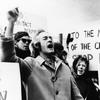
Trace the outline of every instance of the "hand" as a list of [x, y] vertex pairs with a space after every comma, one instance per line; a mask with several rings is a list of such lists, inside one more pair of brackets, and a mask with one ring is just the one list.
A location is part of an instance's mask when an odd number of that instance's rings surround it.
[[5, 33], [5, 37], [10, 38], [14, 37], [13, 36], [14, 23], [16, 22], [19, 14], [18, 8], [15, 8], [15, 9], [8, 11], [7, 16], [8, 22], [7, 29]]
[[69, 43], [73, 41], [74, 40], [71, 36], [71, 34], [68, 34], [67, 37], [66, 43], [68, 50], [69, 48]]
[[12, 23], [16, 22], [19, 14], [18, 8], [15, 8], [15, 9], [8, 11], [7, 16], [7, 18], [10, 23]]

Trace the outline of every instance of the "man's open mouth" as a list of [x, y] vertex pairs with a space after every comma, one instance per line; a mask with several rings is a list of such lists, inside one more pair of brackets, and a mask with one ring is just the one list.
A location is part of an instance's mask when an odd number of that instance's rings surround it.
[[53, 48], [53, 44], [50, 44], [46, 47], [50, 48]]

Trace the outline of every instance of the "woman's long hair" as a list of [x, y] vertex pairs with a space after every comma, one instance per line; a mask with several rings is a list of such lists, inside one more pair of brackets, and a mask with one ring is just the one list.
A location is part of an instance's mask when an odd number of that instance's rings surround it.
[[73, 62], [72, 69], [73, 67], [73, 72], [77, 77], [77, 69], [76, 64], [77, 66], [78, 61], [84, 61], [86, 65], [86, 69], [85, 72], [82, 76], [87, 76], [88, 75], [89, 67], [89, 60], [85, 57], [81, 55], [77, 55], [79, 56], [75, 58]]

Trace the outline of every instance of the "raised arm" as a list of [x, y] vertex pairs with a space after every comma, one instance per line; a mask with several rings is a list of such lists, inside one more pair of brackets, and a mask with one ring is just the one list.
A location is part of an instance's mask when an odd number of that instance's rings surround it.
[[13, 42], [13, 33], [14, 25], [17, 20], [18, 16], [18, 12], [16, 8], [15, 9], [8, 11], [7, 16], [8, 23], [6, 31], [4, 35], [6, 36], [1, 37], [0, 35], [0, 61], [3, 62], [14, 62], [16, 60], [15, 57], [14, 40]]
[[7, 13], [7, 17], [8, 23], [7, 29], [5, 33], [5, 36], [0, 36], [0, 62], [14, 62], [19, 63], [20, 66], [21, 78], [25, 83], [26, 81], [27, 80], [29, 75], [30, 75], [31, 71], [31, 70], [27, 62], [24, 60], [16, 56], [14, 43], [13, 34], [14, 25], [17, 20], [18, 16], [18, 12], [17, 9], [13, 9], [15, 10], [12, 10]]
[[14, 25], [17, 20], [18, 16], [18, 9], [16, 7], [15, 9], [8, 11], [7, 16], [8, 22], [7, 29], [5, 35], [5, 37], [10, 38], [14, 37], [13, 36], [13, 33]]

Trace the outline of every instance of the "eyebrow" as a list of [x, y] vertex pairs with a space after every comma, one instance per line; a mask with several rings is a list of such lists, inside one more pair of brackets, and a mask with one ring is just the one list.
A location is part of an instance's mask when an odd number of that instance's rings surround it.
[[45, 37], [41, 37], [43, 38], [47, 38], [49, 36], [43, 36]]
[[52, 36], [43, 36], [45, 37], [41, 37], [44, 38], [52, 38]]

